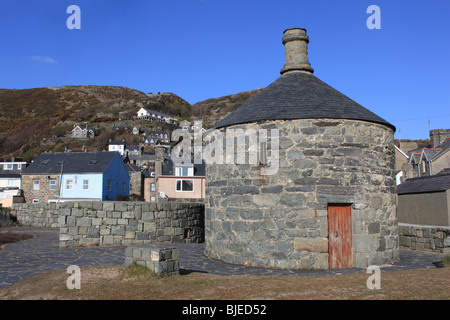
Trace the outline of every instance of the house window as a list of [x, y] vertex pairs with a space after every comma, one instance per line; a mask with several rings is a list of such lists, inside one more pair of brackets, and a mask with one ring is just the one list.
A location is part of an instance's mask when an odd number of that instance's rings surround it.
[[154, 192], [155, 190], [155, 185], [153, 182], [151, 185], [151, 191]]
[[88, 179], [84, 179], [83, 182], [83, 190], [89, 190], [89, 181]]
[[22, 170], [22, 164], [18, 164], [17, 167], [18, 170]]
[[68, 179], [67, 181], [66, 179], [66, 190], [72, 190], [73, 188], [73, 181], [72, 179]]
[[176, 191], [187, 192], [192, 192], [193, 190], [193, 180], [177, 180], [176, 183]]
[[13, 164], [5, 164], [4, 166], [4, 170], [13, 170]]
[[33, 190], [40, 190], [40, 181], [38, 180], [34, 180], [33, 183]]
[[49, 189], [52, 190], [56, 190], [56, 180], [50, 180], [49, 185]]
[[176, 170], [176, 176], [193, 176], [193, 168], [191, 167], [177, 167]]
[[17, 186], [17, 179], [8, 179], [8, 186]]
[[107, 191], [111, 191], [111, 180], [108, 180], [107, 185]]
[[122, 183], [122, 193], [125, 193], [125, 183]]

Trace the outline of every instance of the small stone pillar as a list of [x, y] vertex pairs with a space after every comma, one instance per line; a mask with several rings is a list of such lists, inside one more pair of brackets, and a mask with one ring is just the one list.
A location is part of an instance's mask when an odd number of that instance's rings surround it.
[[139, 265], [144, 266], [161, 276], [168, 274], [179, 274], [179, 249], [173, 247], [169, 247], [157, 245], [150, 245], [146, 246], [135, 246], [127, 247], [125, 251], [125, 267], [130, 266], [134, 261]]

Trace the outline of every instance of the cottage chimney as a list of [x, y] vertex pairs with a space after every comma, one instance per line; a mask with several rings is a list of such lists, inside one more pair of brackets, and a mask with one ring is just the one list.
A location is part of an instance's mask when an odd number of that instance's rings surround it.
[[283, 75], [287, 73], [294, 72], [303, 72], [312, 73], [314, 72], [313, 68], [309, 65], [308, 59], [307, 46], [309, 42], [309, 38], [306, 34], [306, 30], [301, 28], [292, 28], [284, 31], [284, 35], [282, 39], [282, 42], [285, 47], [285, 63], [283, 69], [279, 72]]

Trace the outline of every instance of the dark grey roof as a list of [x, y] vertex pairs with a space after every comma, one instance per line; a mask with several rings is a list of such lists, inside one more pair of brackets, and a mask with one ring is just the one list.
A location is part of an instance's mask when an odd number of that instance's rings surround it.
[[81, 152], [79, 153], [44, 153], [35, 158], [31, 164], [27, 168], [23, 170], [22, 174], [59, 174], [61, 171], [61, 163], [63, 163], [63, 173], [103, 173], [115, 156], [120, 156], [118, 152]]
[[445, 191], [450, 189], [450, 172], [447, 171], [442, 174], [424, 177], [408, 179], [404, 182], [397, 186], [397, 192], [399, 195], [404, 194], [422, 193], [433, 192]]
[[[166, 159], [162, 164], [162, 175], [165, 176], [174, 176], [175, 174], [175, 167], [174, 162], [170, 159]], [[203, 159], [201, 164], [193, 164], [194, 168], [194, 175], [195, 177], [200, 176], [205, 176], [205, 162]]]
[[363, 120], [383, 124], [395, 129], [393, 125], [373, 113], [325, 83], [310, 73], [299, 72], [287, 73], [283, 75], [243, 105], [216, 124], [215, 128], [225, 127], [236, 124], [266, 120], [309, 119], [323, 118], [340, 119], [348, 119]]

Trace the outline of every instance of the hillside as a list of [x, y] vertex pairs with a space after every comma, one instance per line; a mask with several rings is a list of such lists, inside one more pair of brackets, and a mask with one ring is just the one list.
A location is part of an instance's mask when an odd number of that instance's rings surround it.
[[221, 97], [208, 99], [197, 103], [193, 105], [192, 109], [192, 113], [191, 117], [197, 119], [203, 119], [203, 127], [207, 129], [211, 128], [212, 126], [223, 118], [246, 102], [251, 98], [262, 90], [261, 88], [254, 90]]
[[[231, 112], [235, 110], [263, 89], [254, 90], [221, 97], [208, 99], [197, 103], [192, 106], [182, 98], [172, 93], [145, 93], [130, 88], [111, 86], [65, 86], [29, 89], [0, 89], [0, 158], [8, 158], [12, 156], [20, 157], [27, 161], [31, 160], [42, 152], [59, 152], [68, 149], [75, 150], [85, 147], [90, 151], [105, 150], [110, 139], [115, 140], [125, 140], [128, 145], [135, 145], [140, 143], [142, 136], [132, 135], [131, 130], [135, 124], [149, 130], [163, 130], [171, 132], [175, 127], [158, 122], [149, 122], [136, 120], [136, 113], [142, 107], [169, 114], [180, 120], [185, 119], [191, 120], [199, 119], [203, 120], [203, 127], [208, 129]], [[68, 137], [75, 124], [96, 128], [97, 134], [95, 138], [74, 140]], [[419, 147], [429, 144], [429, 140], [417, 141]]]
[[[120, 124], [126, 121], [132, 125], [137, 112], [140, 108], [144, 107], [169, 114], [177, 118], [185, 118], [191, 115], [191, 105], [177, 95], [169, 93], [146, 94], [142, 92], [124, 87], [102, 86], [65, 86], [59, 87], [38, 88], [18, 90], [14, 89], [0, 89], [0, 157], [5, 158], [14, 155], [30, 160], [42, 152], [51, 151], [62, 151], [65, 147], [74, 148], [80, 148], [88, 142], [91, 148], [97, 150], [103, 150], [110, 138], [120, 138], [121, 135], [125, 135], [128, 128], [124, 129]], [[99, 128], [101, 135], [81, 145], [75, 141], [68, 141], [64, 138], [72, 129], [74, 124]], [[157, 129], [166, 129], [161, 123]]]

